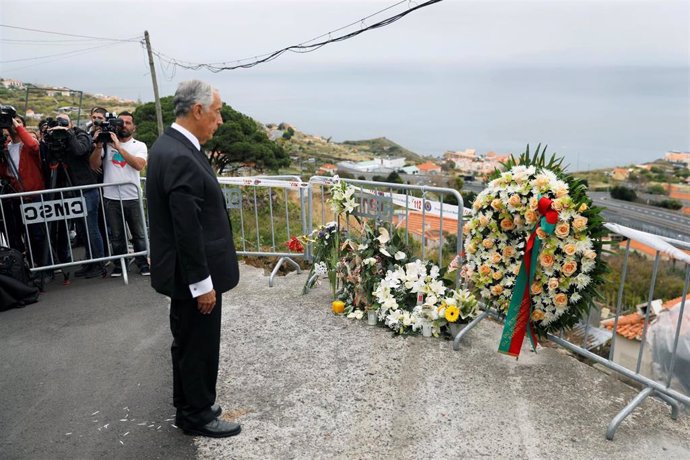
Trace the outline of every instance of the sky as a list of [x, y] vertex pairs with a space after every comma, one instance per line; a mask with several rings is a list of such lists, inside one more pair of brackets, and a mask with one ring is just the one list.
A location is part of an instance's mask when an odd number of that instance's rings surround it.
[[[427, 84], [442, 81], [447, 69], [557, 69], [601, 67], [690, 68], [690, 1], [642, 0], [638, 1], [560, 0], [486, 0], [480, 1], [446, 0], [417, 10], [389, 26], [367, 32], [347, 41], [330, 44], [312, 53], [287, 53], [275, 60], [252, 68], [215, 73], [174, 68], [156, 60], [160, 95], [171, 95], [180, 81], [194, 77], [209, 81], [221, 90], [222, 98], [236, 108], [264, 122], [291, 121], [289, 106], [291, 88], [305, 87], [305, 81], [315, 75], [338, 83], [328, 91], [348, 90], [347, 74], [355, 69], [371, 69], [371, 80], [365, 89], [375, 95], [398, 83], [400, 68], [424, 72], [424, 80], [407, 81], [400, 94], [423, 93]], [[179, 60], [201, 63], [233, 62], [297, 44], [355, 22], [354, 26], [329, 36], [350, 32], [419, 4], [424, 0], [407, 1], [362, 22], [363, 17], [396, 4], [396, 0], [246, 1], [121, 1], [116, 2], [0, 0], [0, 24], [4, 25], [88, 36], [123, 39], [139, 37], [148, 29], [154, 50]], [[0, 77], [149, 101], [154, 97], [145, 51], [138, 42], [117, 43], [82, 39], [0, 27]], [[317, 134], [357, 137], [357, 125], [342, 112], [348, 132], [340, 134], [337, 126], [325, 133], [313, 132], [324, 127], [318, 120], [319, 98], [312, 98], [299, 114], [300, 129]], [[362, 121], [360, 138], [369, 133], [370, 118]], [[75, 50], [75, 56], [53, 56]], [[303, 114], [313, 112], [313, 120]]]

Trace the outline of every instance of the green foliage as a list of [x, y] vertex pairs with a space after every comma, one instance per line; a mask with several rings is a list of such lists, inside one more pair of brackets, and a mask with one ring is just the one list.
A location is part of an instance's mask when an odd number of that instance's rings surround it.
[[622, 200], [629, 201], [633, 202], [637, 200], [637, 196], [636, 192], [632, 189], [624, 186], [615, 186], [610, 190], [610, 194], [612, 198]]
[[[622, 301], [621, 313], [626, 313], [634, 310], [635, 306], [648, 300], [650, 284], [653, 270], [653, 261], [632, 251], [628, 257], [628, 263]], [[671, 262], [661, 261], [659, 267], [653, 298], [668, 300], [682, 295], [684, 281], [683, 277], [684, 273], [682, 269], [677, 267]], [[615, 308], [624, 264], [624, 246], [607, 258], [610, 269], [606, 277], [606, 282], [603, 288], [603, 299], [608, 308]]]
[[673, 199], [666, 199], [658, 202], [652, 203], [656, 206], [667, 209], [673, 210], [677, 210], [682, 209], [683, 205], [680, 201]]
[[664, 187], [660, 184], [654, 184], [648, 186], [646, 191], [651, 194], [666, 195], [668, 194], [668, 192], [665, 187]]
[[[268, 170], [275, 171], [290, 164], [289, 156], [281, 146], [271, 141], [258, 123], [251, 118], [233, 109], [224, 103], [221, 112], [224, 122], [218, 129], [213, 138], [203, 147], [209, 154], [214, 167], [218, 172], [240, 166], [244, 163], [254, 163], [257, 170], [262, 171]], [[152, 101], [137, 108], [134, 114], [138, 124], [138, 132], [137, 137], [150, 147], [158, 136], [155, 113], [155, 106]], [[174, 121], [174, 115], [173, 96], [161, 98], [161, 104], [164, 125], [168, 125]]]
[[400, 176], [396, 171], [394, 171], [389, 174], [385, 180], [385, 182], [392, 183], [403, 184], [404, 182], [402, 178]]

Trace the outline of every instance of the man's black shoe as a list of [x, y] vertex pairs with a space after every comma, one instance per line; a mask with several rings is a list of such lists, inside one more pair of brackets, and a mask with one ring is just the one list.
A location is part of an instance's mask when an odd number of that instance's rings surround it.
[[[222, 413], [222, 407], [218, 404], [213, 404], [210, 408], [210, 409], [212, 413], [215, 418], [219, 417]], [[176, 415], [175, 418], [175, 424], [176, 426], [181, 428], [183, 427], [187, 424], [184, 419], [180, 415]]]
[[240, 424], [233, 422], [229, 422], [224, 420], [220, 420], [216, 418], [205, 425], [201, 426], [197, 426], [185, 425], [181, 426], [185, 434], [219, 438], [234, 436], [241, 432], [241, 428]]
[[89, 269], [83, 276], [87, 279], [101, 277], [103, 278], [106, 277], [107, 273], [106, 269], [99, 264], [93, 264]]

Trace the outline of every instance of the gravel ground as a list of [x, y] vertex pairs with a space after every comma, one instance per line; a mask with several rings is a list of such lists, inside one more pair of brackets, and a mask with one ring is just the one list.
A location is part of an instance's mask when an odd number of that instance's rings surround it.
[[545, 347], [536, 354], [525, 349], [518, 362], [496, 352], [501, 326], [486, 320], [466, 337], [459, 352], [452, 351], [451, 342], [435, 338], [392, 336], [389, 330], [330, 314], [328, 285], [322, 285], [303, 297], [300, 291], [306, 275], [291, 274], [277, 279], [273, 289], [261, 270], [242, 265], [242, 281], [238, 287], [225, 295], [218, 399], [225, 409], [224, 418], [241, 422], [244, 431], [238, 436], [226, 439], [195, 438], [199, 458], [245, 459], [264, 458], [535, 458], [690, 458], [690, 416], [687, 412], [674, 422], [665, 404], [649, 399], [620, 426], [613, 442], [605, 440], [605, 429], [612, 418], [636, 394], [635, 390], [557, 349]]

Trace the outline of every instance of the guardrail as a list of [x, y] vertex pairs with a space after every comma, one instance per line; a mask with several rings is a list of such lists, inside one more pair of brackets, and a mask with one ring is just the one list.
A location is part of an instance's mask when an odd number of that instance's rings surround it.
[[[643, 388], [611, 421], [606, 432], [607, 439], [612, 440], [621, 422], [649, 396], [655, 396], [671, 406], [671, 419], [677, 419], [682, 404], [690, 408], [690, 315], [685, 314], [686, 304], [690, 304], [688, 296], [688, 286], [690, 282], [690, 255], [682, 251], [690, 249], [690, 243], [650, 234], [615, 224], [605, 224], [610, 231], [625, 238], [625, 245], [622, 250], [624, 259], [614, 316], [609, 321], [612, 331], [611, 343], [607, 357], [600, 356], [590, 351], [588, 345], [592, 329], [589, 323], [590, 317], [598, 311], [597, 305], [590, 305], [587, 320], [580, 326], [583, 331], [582, 344], [577, 344], [565, 337], [565, 331], [547, 335], [549, 339], [560, 346], [601, 365], [639, 384]], [[637, 339], [624, 343], [628, 349], [626, 354], [617, 353], [618, 327], [621, 323], [624, 292], [632, 240], [640, 241], [654, 249], [655, 254], [646, 307], [638, 322], [642, 321], [642, 333]], [[677, 305], [668, 311], [660, 311], [652, 323], [653, 300], [661, 256], [677, 259], [686, 263], [682, 295]], [[453, 350], [459, 350], [461, 341], [475, 326], [488, 317], [503, 321], [503, 315], [484, 304], [484, 311], [461, 331], [453, 340]], [[650, 343], [649, 329], [660, 324], [660, 319], [664, 319], [665, 327], [664, 332], [666, 340], [657, 340]], [[676, 388], [672, 387], [672, 381], [682, 378]], [[681, 339], [685, 341], [681, 350]]]
[[[97, 184], [0, 195], [0, 217], [2, 217], [2, 236], [7, 245], [23, 250], [26, 254], [31, 272], [46, 272], [82, 264], [99, 263], [119, 259], [123, 274], [123, 281], [127, 284], [128, 280], [126, 259], [130, 257], [147, 257], [149, 250], [148, 234], [145, 229], [142, 244], [146, 247], [130, 253], [120, 254], [114, 253], [109, 231], [101, 231], [99, 220], [103, 222], [105, 229], [116, 222], [111, 222], [116, 213], [106, 214], [103, 193], [104, 187], [136, 187], [137, 194], [136, 204], [141, 216], [145, 216], [141, 191], [136, 183], [126, 182], [109, 184]], [[76, 231], [81, 233], [85, 249], [83, 253], [74, 251], [69, 234]], [[119, 205], [121, 220], [117, 223], [120, 228], [127, 229], [124, 202], [119, 200], [109, 200]]]

